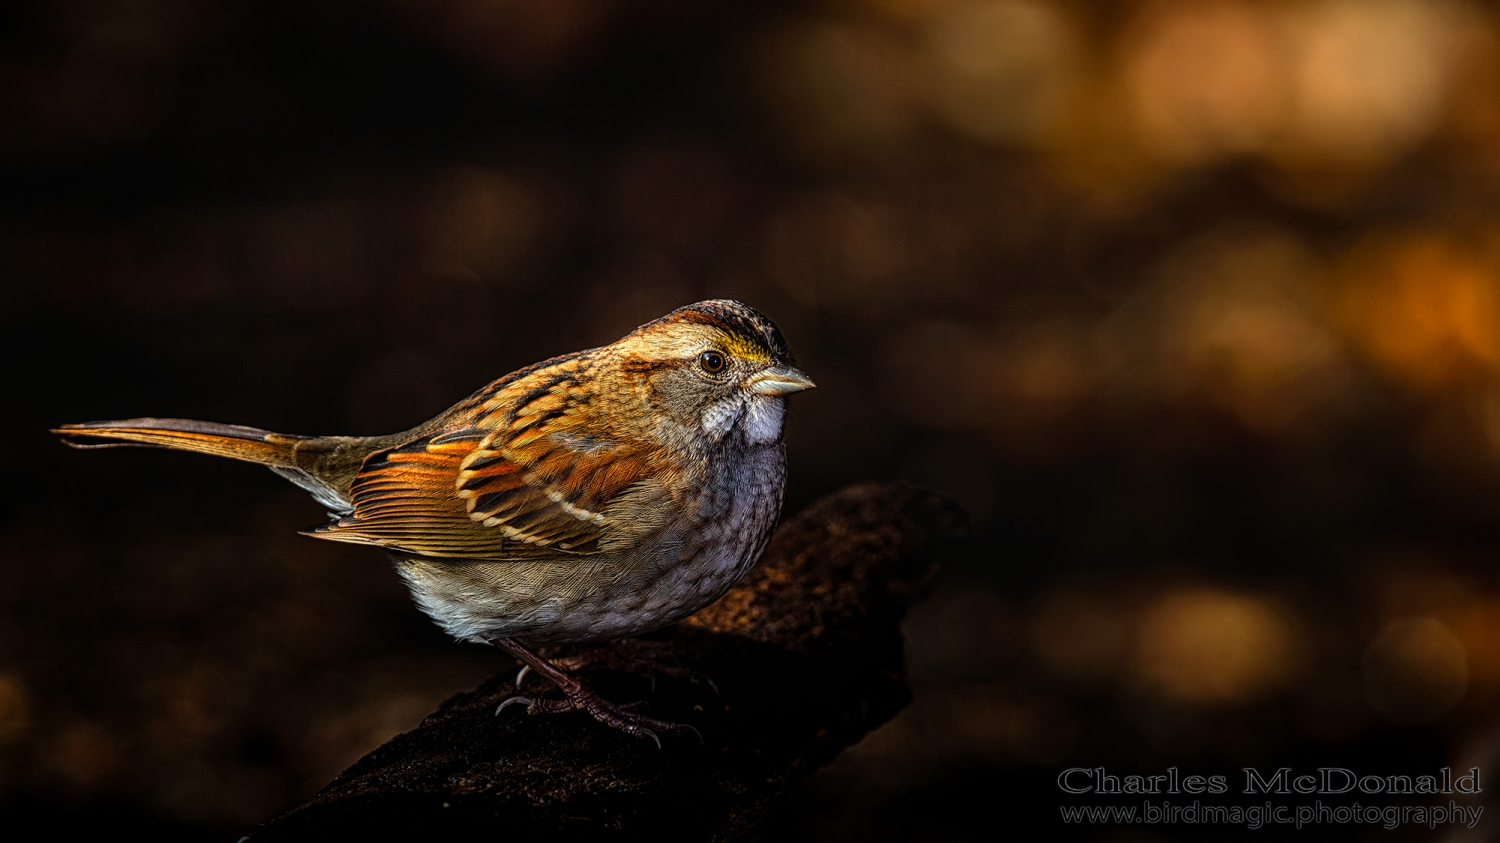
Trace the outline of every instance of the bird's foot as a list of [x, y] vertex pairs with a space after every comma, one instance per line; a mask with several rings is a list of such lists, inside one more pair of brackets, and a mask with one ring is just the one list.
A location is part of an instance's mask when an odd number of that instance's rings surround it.
[[585, 711], [600, 722], [634, 736], [652, 739], [660, 749], [661, 744], [659, 732], [690, 732], [702, 741], [701, 734], [692, 726], [648, 717], [637, 712], [645, 702], [618, 704], [610, 702], [575, 679], [575, 688], [564, 688], [565, 699], [549, 699], [514, 696], [502, 701], [496, 711], [496, 715], [510, 705], [524, 705], [528, 714], [555, 714], [578, 710]]
[[692, 726], [654, 719], [637, 712], [646, 703], [615, 704], [606, 700], [554, 661], [546, 659], [513, 639], [498, 639], [495, 643], [521, 660], [525, 665], [553, 682], [563, 693], [564, 699], [543, 699], [517, 695], [504, 700], [496, 709], [497, 715], [510, 705], [525, 705], [528, 714], [550, 714], [584, 710], [598, 721], [637, 737], [649, 738], [661, 747], [659, 732], [691, 732], [702, 741], [701, 734]]

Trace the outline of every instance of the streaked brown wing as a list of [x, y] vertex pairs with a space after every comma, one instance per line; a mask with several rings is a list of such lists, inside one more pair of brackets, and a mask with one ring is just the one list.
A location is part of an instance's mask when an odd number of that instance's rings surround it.
[[370, 455], [351, 487], [352, 513], [336, 521], [305, 532], [309, 535], [329, 540], [371, 545], [439, 557], [498, 558], [504, 555], [508, 545], [503, 534], [470, 518], [464, 502], [457, 496], [454, 483], [462, 460], [474, 450], [483, 435], [473, 431], [460, 431], [417, 440], [405, 446]]
[[606, 508], [630, 487], [650, 483], [656, 468], [639, 449], [611, 440], [607, 433], [587, 423], [572, 377], [557, 377], [512, 402], [495, 401], [495, 409], [477, 418], [475, 426], [488, 431], [477, 447], [464, 459], [456, 488], [472, 517], [516, 540], [577, 551], [595, 550], [610, 531], [625, 526], [612, 524]]
[[610, 503], [622, 497], [632, 513], [658, 500], [662, 491], [651, 460], [637, 449], [612, 440], [586, 423], [570, 372], [537, 373], [511, 384], [477, 412], [472, 426], [427, 437], [395, 449], [371, 455], [351, 487], [352, 514], [309, 533], [319, 538], [374, 545], [432, 556], [493, 559], [534, 557], [540, 553], [588, 553], [634, 540], [642, 525], [615, 523], [609, 513]]

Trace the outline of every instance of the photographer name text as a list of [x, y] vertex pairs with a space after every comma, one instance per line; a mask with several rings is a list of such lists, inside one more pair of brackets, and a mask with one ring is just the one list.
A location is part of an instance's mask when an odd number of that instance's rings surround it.
[[[1470, 768], [1465, 775], [1455, 776], [1452, 768], [1444, 767], [1433, 773], [1413, 776], [1361, 774], [1342, 767], [1321, 767], [1299, 773], [1286, 766], [1267, 774], [1255, 768], [1245, 767], [1243, 794], [1282, 794], [1333, 795], [1354, 793], [1377, 794], [1476, 794], [1482, 792], [1480, 768]], [[1061, 790], [1074, 794], [1225, 794], [1230, 789], [1227, 775], [1181, 775], [1175, 766], [1158, 775], [1111, 775], [1102, 767], [1091, 768], [1075, 767], [1060, 772], [1057, 782]]]

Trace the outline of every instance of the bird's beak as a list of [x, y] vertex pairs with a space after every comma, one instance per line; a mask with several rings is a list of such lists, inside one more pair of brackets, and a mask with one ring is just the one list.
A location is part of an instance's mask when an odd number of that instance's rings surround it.
[[806, 374], [795, 368], [784, 364], [777, 364], [761, 371], [749, 378], [745, 383], [745, 388], [752, 392], [765, 395], [784, 395], [812, 388], [816, 385]]

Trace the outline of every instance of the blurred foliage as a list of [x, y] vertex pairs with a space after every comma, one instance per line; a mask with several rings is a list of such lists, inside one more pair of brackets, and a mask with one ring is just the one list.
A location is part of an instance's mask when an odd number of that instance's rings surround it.
[[44, 433], [55, 422], [151, 415], [209, 418], [295, 432], [379, 433], [411, 426], [511, 368], [610, 339], [678, 305], [713, 295], [743, 298], [776, 319], [820, 389], [794, 402], [789, 507], [864, 476], [907, 477], [954, 493], [978, 525], [974, 552], [908, 624], [916, 704], [799, 792], [772, 832], [781, 839], [987, 839], [1001, 821], [1056, 824], [1055, 770], [1075, 765], [1149, 774], [1366, 763], [1393, 774], [1500, 759], [1500, 575], [1500, 8], [1461, 0], [1162, 0], [850, 0], [741, 4], [358, 0], [328, 3], [75, 2], [0, 6], [0, 341], [8, 358], [4, 510], [0, 528], [0, 796], [13, 810], [233, 834], [307, 796], [344, 765], [506, 661], [444, 640], [411, 606], [378, 555], [298, 539], [318, 507], [264, 472], [164, 453], [71, 454]]

